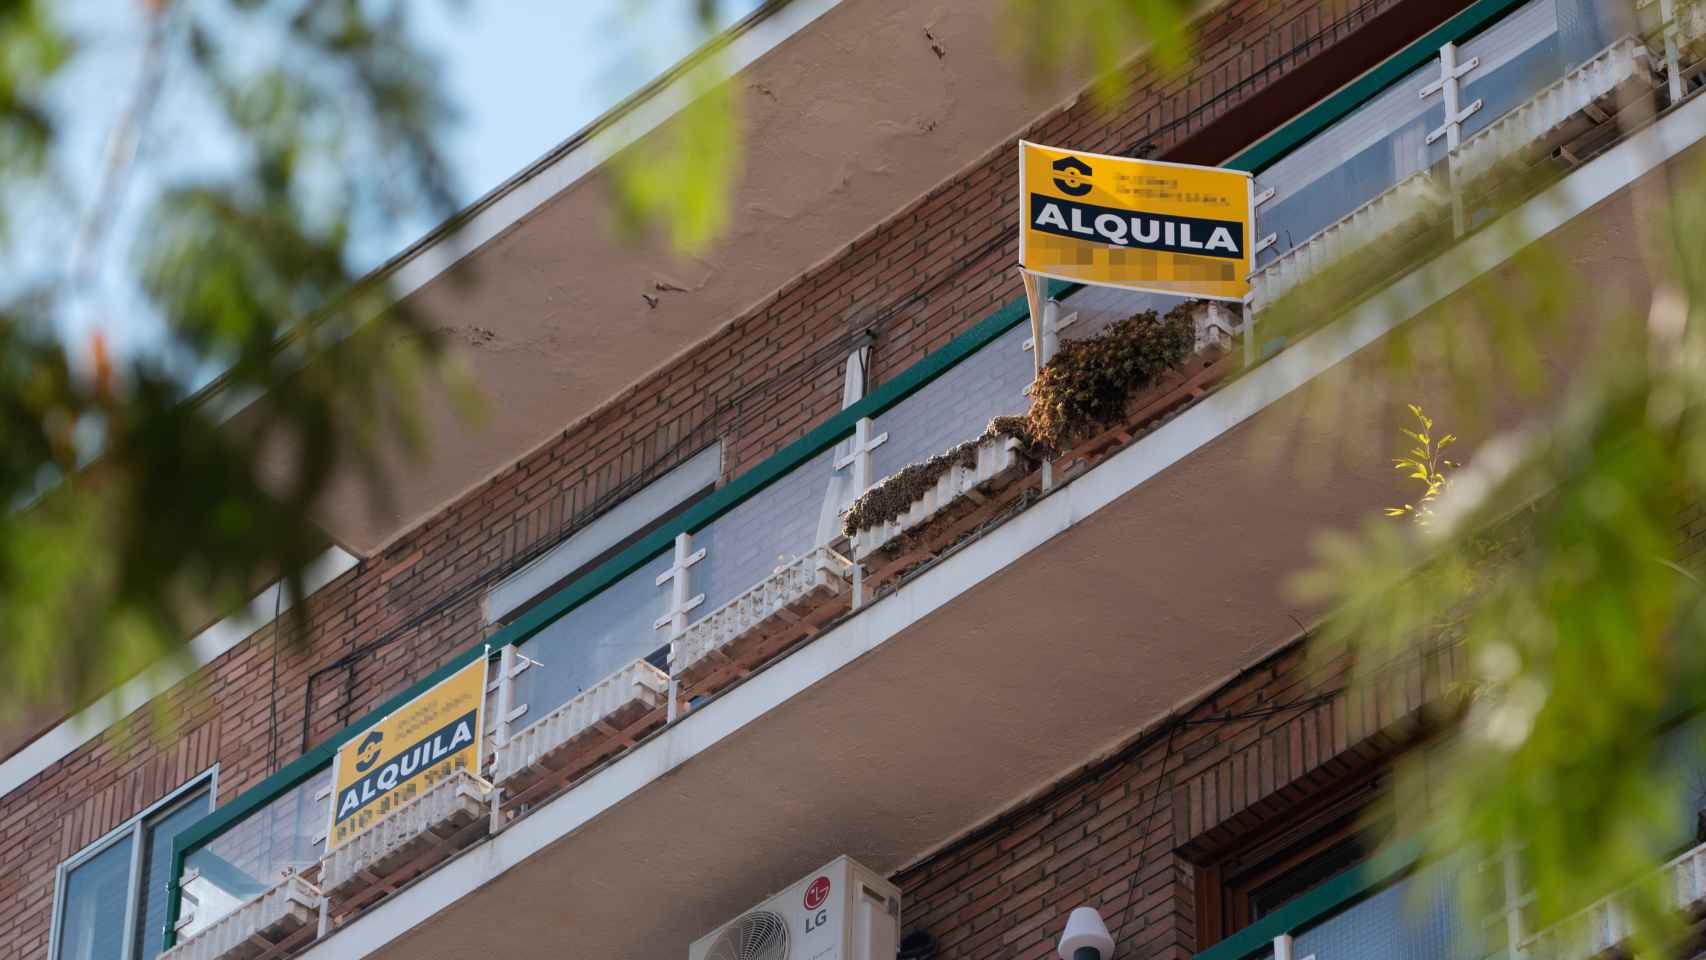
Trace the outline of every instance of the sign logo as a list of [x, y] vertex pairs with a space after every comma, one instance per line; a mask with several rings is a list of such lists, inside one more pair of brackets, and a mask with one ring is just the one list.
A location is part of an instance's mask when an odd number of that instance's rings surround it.
[[1247, 172], [1082, 153], [1020, 141], [1020, 265], [1027, 273], [1072, 281], [1212, 299], [1241, 300], [1248, 294], [1253, 225], [1251, 180]]
[[357, 761], [354, 768], [358, 771], [365, 772], [371, 768], [378, 759], [380, 745], [383, 739], [382, 731], [372, 729], [361, 741], [356, 751]]
[[1053, 183], [1060, 192], [1069, 196], [1078, 197], [1088, 193], [1091, 189], [1089, 179], [1093, 172], [1090, 166], [1078, 157], [1068, 155], [1054, 161], [1050, 166], [1062, 175], [1054, 178]]
[[341, 745], [334, 762], [333, 794], [325, 849], [329, 852], [368, 830], [429, 787], [461, 770], [479, 772], [487, 662], [482, 656]]
[[806, 889], [804, 896], [804, 905], [807, 910], [816, 910], [825, 903], [830, 893], [831, 883], [827, 876], [819, 876], [810, 883]]

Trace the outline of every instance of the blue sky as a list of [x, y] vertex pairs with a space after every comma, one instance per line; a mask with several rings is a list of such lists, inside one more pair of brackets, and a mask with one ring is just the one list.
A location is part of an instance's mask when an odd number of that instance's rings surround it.
[[[691, 51], [703, 40], [691, 11], [695, 0], [462, 0], [450, 3], [420, 0], [421, 27], [425, 45], [442, 57], [447, 67], [446, 87], [465, 115], [445, 147], [464, 181], [465, 200], [472, 200], [525, 166]], [[717, 19], [726, 26], [757, 7], [760, 0], [720, 0]]]
[[[444, 91], [459, 113], [441, 145], [456, 180], [458, 203], [471, 202], [535, 160], [702, 43], [706, 37], [693, 14], [698, 0], [414, 0], [418, 41], [442, 64]], [[62, 0], [55, 9], [77, 40], [79, 53], [54, 89], [61, 136], [59, 163], [71, 202], [44, 203], [29, 243], [7, 251], [4, 288], [33, 277], [63, 275], [81, 224], [64, 209], [82, 207], [101, 181], [113, 132], [134, 91], [143, 48], [139, 0]], [[106, 241], [83, 259], [94, 280], [61, 320], [62, 332], [75, 342], [100, 329], [118, 351], [144, 350], [158, 337], [160, 318], [136, 307], [135, 290], [126, 277], [146, 200], [162, 185], [182, 177], [215, 172], [231, 159], [231, 147], [206, 134], [209, 107], [172, 86], [169, 73]], [[410, 243], [434, 224], [396, 224], [383, 236], [360, 237], [359, 247], [374, 266]], [[755, 9], [762, 0], [718, 0], [717, 23], [724, 27]], [[181, 3], [225, 4], [229, 0], [177, 0]], [[32, 200], [24, 202], [21, 220], [30, 220]]]

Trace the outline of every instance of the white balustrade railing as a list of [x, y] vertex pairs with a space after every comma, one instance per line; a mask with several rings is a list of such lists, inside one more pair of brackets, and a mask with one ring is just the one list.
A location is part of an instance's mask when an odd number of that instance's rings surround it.
[[676, 642], [674, 670], [679, 675], [732, 644], [769, 619], [817, 594], [845, 593], [851, 581], [852, 565], [847, 559], [826, 547], [818, 547], [777, 569], [771, 575], [690, 626]]
[[1251, 276], [1251, 290], [1255, 310], [1265, 309], [1296, 287], [1352, 254], [1366, 254], [1382, 241], [1404, 235], [1412, 225], [1430, 222], [1447, 208], [1447, 196], [1427, 171], [1412, 175], [1284, 253]]
[[651, 710], [663, 704], [669, 685], [667, 674], [643, 660], [636, 660], [597, 682], [549, 714], [510, 737], [494, 754], [493, 780], [500, 785], [534, 766], [551, 753], [562, 748], [603, 721], [627, 712]]
[[[1598, 901], [1569, 918], [1522, 940], [1520, 952], [1525, 955], [1555, 960], [1587, 960], [1621, 944], [1631, 934], [1632, 926], [1623, 894], [1613, 894]], [[1706, 900], [1706, 845], [1701, 843], [1660, 868], [1665, 875], [1669, 906], [1680, 911], [1696, 907]]]
[[316, 922], [321, 903], [320, 891], [300, 876], [293, 874], [176, 945], [161, 955], [162, 960], [228, 960], [251, 957], [306, 934], [299, 933]]
[[1453, 177], [1459, 184], [1481, 178], [1501, 164], [1520, 157], [1549, 152], [1580, 133], [1582, 128], [1594, 128], [1610, 119], [1606, 103], [1631, 82], [1651, 87], [1656, 83], [1646, 47], [1632, 37], [1624, 37], [1465, 141], [1453, 157]]
[[335, 898], [350, 892], [351, 888], [364, 886], [369, 878], [384, 875], [404, 867], [426, 847], [437, 847], [445, 834], [488, 822], [486, 803], [490, 788], [484, 781], [460, 769], [425, 790], [362, 833], [331, 850], [322, 861], [320, 883], [322, 891]]

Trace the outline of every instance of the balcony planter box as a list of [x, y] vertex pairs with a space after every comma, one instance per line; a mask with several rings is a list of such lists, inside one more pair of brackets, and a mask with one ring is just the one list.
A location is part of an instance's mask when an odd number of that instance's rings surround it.
[[[1139, 314], [1093, 337], [1064, 346], [1034, 386], [1050, 394], [1033, 400], [1032, 411], [1024, 417], [998, 417], [982, 437], [884, 479], [856, 501], [843, 517], [856, 559], [864, 565], [866, 586], [875, 587], [902, 575], [918, 563], [937, 556], [1006, 511], [1040, 484], [1040, 467], [1044, 457], [1053, 457], [1058, 482], [1070, 478], [1205, 394], [1237, 367], [1231, 347], [1242, 322], [1236, 310], [1208, 302], [1192, 302], [1173, 309], [1166, 317]], [[1140, 381], [1121, 380], [1145, 369], [1152, 371]]]
[[490, 823], [487, 805], [490, 785], [465, 771], [456, 771], [404, 805], [364, 833], [331, 851], [322, 860], [320, 881], [334, 915], [344, 915], [391, 892], [485, 835]]
[[674, 670], [682, 693], [697, 696], [710, 694], [763, 665], [847, 611], [851, 604], [851, 562], [828, 547], [818, 547], [774, 571], [770, 576], [690, 626], [676, 642]]
[[1055, 458], [1062, 479], [1070, 478], [1156, 428], [1209, 393], [1237, 368], [1238, 362], [1228, 344], [1210, 343], [1188, 358], [1180, 367], [1164, 372], [1153, 383], [1127, 400], [1123, 417], [1073, 446]]
[[321, 898], [320, 891], [302, 877], [292, 874], [204, 929], [185, 939], [161, 955], [163, 960], [253, 960], [281, 956], [311, 938], [316, 930]]
[[1504, 178], [1499, 174], [1519, 174], [1555, 156], [1576, 163], [1594, 154], [1620, 135], [1620, 126], [1614, 119], [1624, 108], [1639, 101], [1652, 108], [1652, 94], [1659, 82], [1647, 49], [1632, 37], [1624, 37], [1465, 141], [1453, 157], [1453, 177], [1474, 195], [1486, 193]]
[[993, 432], [925, 463], [916, 465], [879, 483], [869, 495], [884, 496], [891, 487], [913, 497], [897, 515], [857, 528], [850, 534], [855, 560], [865, 565], [867, 585], [879, 586], [919, 560], [927, 558], [1012, 504], [1025, 490], [1034, 487], [1039, 460], [1027, 454], [1021, 441]]
[[505, 790], [505, 804], [531, 804], [572, 781], [613, 754], [632, 746], [636, 740], [665, 723], [668, 676], [641, 658], [602, 679], [538, 721], [514, 735], [494, 753], [493, 780]]

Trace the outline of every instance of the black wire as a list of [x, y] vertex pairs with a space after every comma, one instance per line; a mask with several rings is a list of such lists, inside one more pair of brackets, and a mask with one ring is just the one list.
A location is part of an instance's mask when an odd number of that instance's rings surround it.
[[279, 726], [278, 721], [278, 668], [280, 645], [280, 631], [284, 628], [280, 618], [281, 610], [281, 600], [286, 585], [282, 576], [274, 586], [275, 596], [275, 606], [272, 624], [272, 646], [271, 685], [269, 697], [269, 722], [270, 726], [269, 741], [270, 746], [269, 773], [278, 771]]
[[1167, 765], [1172, 756], [1176, 733], [1186, 724], [1176, 721], [1169, 731], [1149, 810], [1136, 834], [1135, 842], [1140, 845], [1138, 861], [1134, 866], [1129, 877], [1125, 903], [1122, 907], [1120, 919], [1116, 922], [1113, 936], [1115, 957], [1117, 956], [1132, 914], [1132, 906], [1139, 894], [1139, 880], [1146, 865], [1149, 846], [1148, 837], [1151, 824], [1160, 807], [1160, 799], [1169, 788], [1166, 781]]

